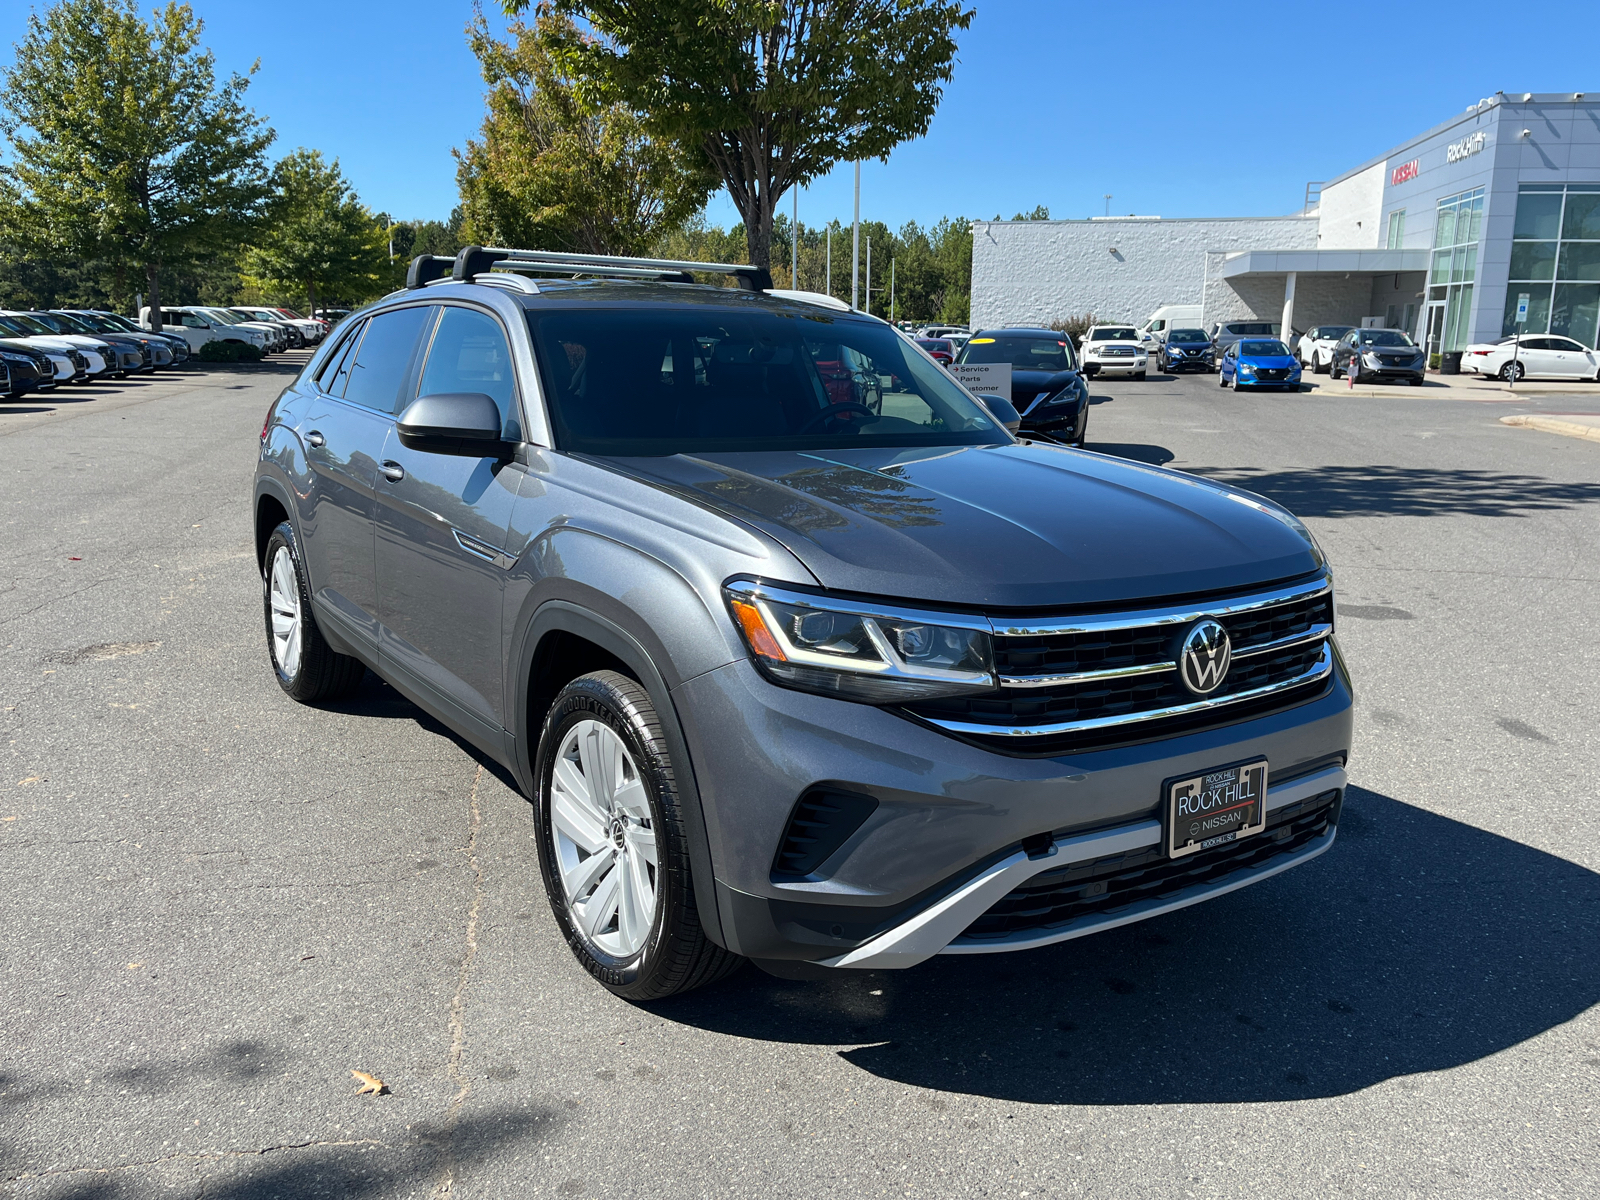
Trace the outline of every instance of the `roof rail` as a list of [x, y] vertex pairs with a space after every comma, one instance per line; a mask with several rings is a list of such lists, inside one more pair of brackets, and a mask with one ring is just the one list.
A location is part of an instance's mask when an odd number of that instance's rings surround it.
[[[527, 271], [569, 275], [590, 275], [649, 279], [672, 282], [693, 282], [693, 272], [731, 275], [742, 290], [765, 291], [773, 286], [769, 269], [742, 264], [720, 264], [685, 261], [476, 246], [464, 247], [453, 260], [429, 255], [417, 256], [407, 273], [407, 288], [417, 288], [448, 275], [456, 281], [466, 281], [497, 268], [503, 271]], [[443, 263], [453, 264], [447, 272]]]

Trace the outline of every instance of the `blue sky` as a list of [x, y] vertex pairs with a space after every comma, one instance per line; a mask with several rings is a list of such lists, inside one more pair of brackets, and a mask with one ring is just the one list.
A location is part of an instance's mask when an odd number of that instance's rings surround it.
[[[974, 0], [979, 13], [962, 43], [957, 71], [928, 135], [863, 168], [863, 217], [898, 224], [955, 215], [990, 217], [1044, 205], [1057, 217], [1084, 217], [1110, 211], [1173, 216], [1274, 215], [1299, 209], [1307, 181], [1331, 178], [1498, 90], [1600, 91], [1589, 6], [1557, 0], [1526, 11], [1536, 29], [1501, 3], [1307, 5], [1167, 3], [1092, 5], [1050, 0]], [[260, 58], [250, 100], [278, 131], [277, 154], [305, 144], [337, 157], [369, 206], [402, 217], [445, 217], [456, 201], [452, 147], [462, 145], [482, 121], [482, 81], [463, 37], [471, 0], [192, 1], [223, 70], [243, 70]], [[845, 165], [801, 192], [802, 222], [851, 217], [851, 171]], [[29, 4], [0, 3], [0, 45], [5, 62], [24, 30]], [[721, 225], [738, 219], [723, 195], [707, 211]]]

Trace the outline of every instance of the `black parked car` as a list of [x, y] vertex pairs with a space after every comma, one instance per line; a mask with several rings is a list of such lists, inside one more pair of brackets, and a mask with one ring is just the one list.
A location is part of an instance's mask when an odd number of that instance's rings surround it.
[[1215, 369], [1214, 348], [1210, 338], [1202, 328], [1180, 328], [1172, 330], [1160, 344], [1157, 353], [1158, 369], [1164, 372], [1199, 371], [1208, 373]]
[[1082, 447], [1086, 435], [1088, 392], [1072, 346], [1066, 336], [1050, 329], [1020, 329], [980, 330], [971, 337], [955, 358], [957, 364], [1009, 363], [1012, 368], [1012, 403], [1021, 416], [1019, 436]]
[[1425, 377], [1426, 357], [1424, 350], [1415, 344], [1405, 332], [1389, 329], [1358, 328], [1349, 330], [1334, 347], [1330, 369], [1332, 379], [1339, 379], [1348, 374], [1354, 382], [1369, 382], [1375, 380], [1405, 381], [1415, 386], [1422, 386]]
[[32, 391], [49, 390], [56, 386], [55, 372], [50, 358], [25, 342], [0, 339], [0, 364], [4, 365], [7, 377], [3, 394], [9, 398], [18, 398]]

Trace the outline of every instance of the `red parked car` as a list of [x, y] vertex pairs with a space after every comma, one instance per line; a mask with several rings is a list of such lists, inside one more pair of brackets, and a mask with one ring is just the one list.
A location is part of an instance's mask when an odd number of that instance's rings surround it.
[[953, 361], [955, 349], [952, 343], [948, 339], [934, 338], [919, 338], [916, 343], [943, 366], [949, 367]]

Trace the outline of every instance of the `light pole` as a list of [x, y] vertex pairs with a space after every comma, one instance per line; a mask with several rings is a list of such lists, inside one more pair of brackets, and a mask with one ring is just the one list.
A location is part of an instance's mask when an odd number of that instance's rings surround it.
[[833, 220], [829, 221], [826, 232], [825, 284], [825, 293], [831, 296], [831, 239]]
[[1105, 213], [1106, 217], [1109, 217], [1109, 203], [1112, 197], [1112, 194], [1104, 194], [1105, 206]]
[[870, 314], [871, 299], [870, 301], [872, 272], [871, 263], [871, 242], [869, 233], [866, 240], [865, 311]]
[[896, 324], [896, 304], [895, 275], [896, 259], [892, 255], [891, 262], [891, 324]]
[[793, 213], [791, 237], [792, 246], [791, 267], [791, 288], [798, 289], [798, 242], [799, 238], [798, 215], [798, 186], [796, 184], [793, 195]]
[[860, 164], [858, 160], [855, 164], [852, 267], [851, 308], [857, 310], [859, 297], [860, 243]]

